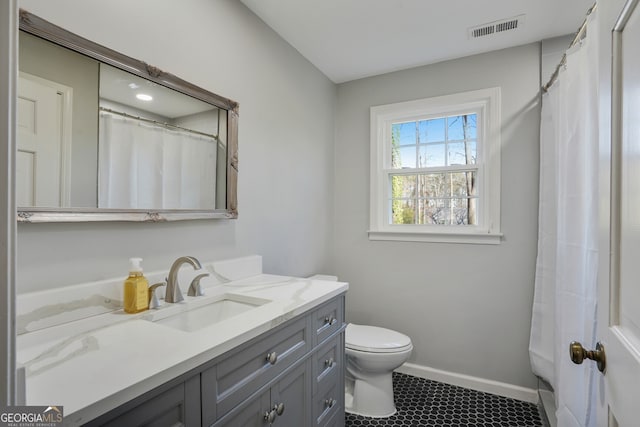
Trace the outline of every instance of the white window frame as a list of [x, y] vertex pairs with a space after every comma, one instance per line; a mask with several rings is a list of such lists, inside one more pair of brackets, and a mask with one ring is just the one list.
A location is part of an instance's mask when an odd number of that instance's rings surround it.
[[[502, 236], [500, 229], [500, 167], [501, 147], [500, 128], [501, 124], [500, 87], [491, 88], [386, 105], [370, 107], [371, 118], [370, 201], [370, 221], [369, 240], [378, 240], [459, 243], [488, 244], [500, 244]], [[478, 149], [476, 162], [478, 169], [476, 181], [479, 196], [477, 213], [479, 222], [475, 225], [391, 224], [389, 218], [389, 176], [408, 170], [391, 168], [391, 131], [393, 123], [423, 120], [431, 118], [455, 115], [462, 112], [478, 114]], [[447, 168], [433, 168], [434, 172], [441, 171]]]

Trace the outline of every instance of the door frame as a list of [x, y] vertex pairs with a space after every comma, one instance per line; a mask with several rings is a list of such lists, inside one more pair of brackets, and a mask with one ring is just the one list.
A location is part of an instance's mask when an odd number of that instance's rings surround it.
[[14, 405], [18, 403], [17, 398], [15, 308], [16, 250], [16, 234], [15, 175], [16, 137], [17, 56], [18, 44], [18, 17], [17, 0], [0, 1], [0, 57], [7, 59], [0, 62], [0, 138], [2, 142], [0, 150], [0, 225], [0, 258], [0, 346], [4, 347], [5, 351], [0, 351], [0, 405]]

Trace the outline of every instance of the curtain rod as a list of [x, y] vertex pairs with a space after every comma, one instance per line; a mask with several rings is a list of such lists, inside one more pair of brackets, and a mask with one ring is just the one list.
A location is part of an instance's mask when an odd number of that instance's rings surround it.
[[218, 141], [218, 136], [190, 129], [167, 123], [141, 117], [110, 109], [103, 107], [99, 107], [99, 110], [129, 118], [162, 126], [171, 130], [179, 130], [195, 134], [212, 138]]
[[[587, 16], [574, 37], [568, 48], [569, 49], [577, 44], [582, 39], [585, 34], [586, 30], [588, 17], [591, 13], [595, 11], [597, 7], [597, 2], [587, 12]], [[551, 76], [549, 80], [546, 84], [542, 86], [542, 91], [546, 93], [549, 89], [555, 82], [559, 75], [560, 70], [566, 63], [567, 54], [564, 53], [560, 62], [556, 67], [554, 72]]]

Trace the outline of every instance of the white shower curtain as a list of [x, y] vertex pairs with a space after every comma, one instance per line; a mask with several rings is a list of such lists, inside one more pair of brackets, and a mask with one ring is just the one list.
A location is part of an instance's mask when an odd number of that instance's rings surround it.
[[102, 208], [137, 209], [215, 209], [216, 149], [216, 142], [214, 138], [199, 135], [183, 131], [169, 129], [107, 112], [100, 113], [99, 160], [99, 193], [98, 206]]
[[598, 246], [597, 213], [598, 183], [598, 118], [597, 67], [598, 55], [597, 36], [589, 37], [590, 28], [597, 35], [596, 11], [588, 17], [586, 40], [567, 52], [567, 62], [556, 82], [543, 97], [541, 127], [539, 231], [532, 324], [529, 349], [533, 372], [554, 386], [559, 427], [595, 427], [595, 406], [594, 397], [595, 364], [587, 363], [577, 366], [570, 361], [568, 348], [571, 341], [579, 341], [586, 347], [595, 348]]

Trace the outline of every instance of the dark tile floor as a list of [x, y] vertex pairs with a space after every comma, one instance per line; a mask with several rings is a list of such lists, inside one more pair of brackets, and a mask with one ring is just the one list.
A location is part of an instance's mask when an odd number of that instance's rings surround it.
[[386, 426], [390, 427], [419, 426], [458, 427], [544, 427], [537, 405], [534, 404], [455, 386], [398, 373], [393, 373], [394, 393], [397, 413], [391, 417], [383, 419], [368, 418], [347, 413], [345, 427], [366, 426]]

